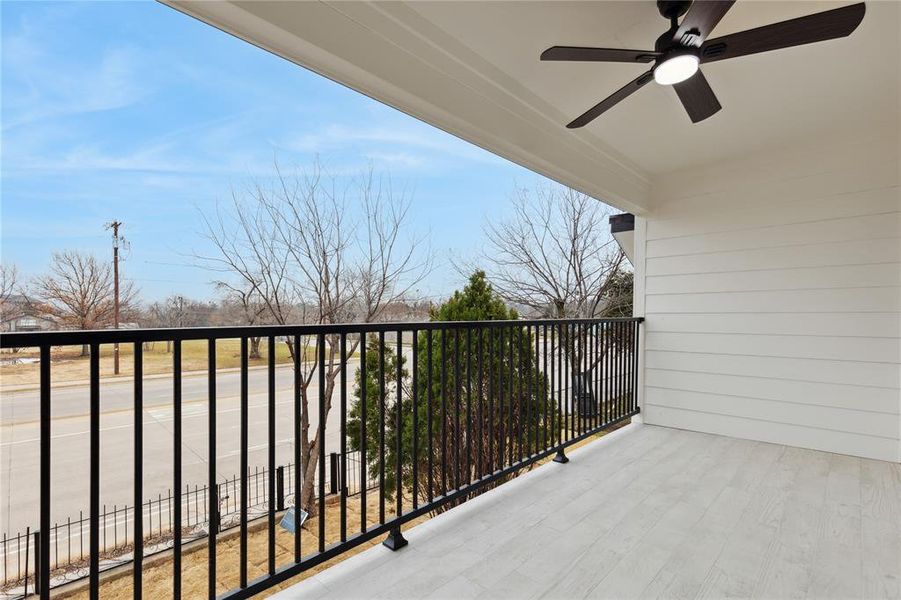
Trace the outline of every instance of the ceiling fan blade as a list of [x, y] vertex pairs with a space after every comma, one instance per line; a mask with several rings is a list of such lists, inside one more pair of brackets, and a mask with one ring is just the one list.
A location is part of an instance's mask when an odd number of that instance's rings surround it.
[[659, 54], [653, 51], [583, 47], [563, 46], [554, 46], [544, 51], [539, 58], [543, 61], [577, 61], [610, 62], [645, 63], [653, 61]]
[[733, 5], [736, 0], [694, 0], [676, 31], [674, 35], [673, 41], [678, 42], [685, 46], [700, 47], [723, 17]]
[[699, 122], [711, 116], [720, 110], [721, 106], [709, 84], [701, 71], [698, 72], [690, 78], [673, 86], [677, 94], [693, 123]]
[[648, 71], [624, 86], [602, 101], [568, 124], [567, 128], [572, 129], [579, 128], [584, 126], [621, 101], [642, 87], [653, 79], [653, 71]]
[[701, 51], [701, 62], [710, 62], [848, 36], [857, 28], [865, 15], [865, 3], [859, 3], [844, 7], [760, 27], [712, 39], [703, 44]]

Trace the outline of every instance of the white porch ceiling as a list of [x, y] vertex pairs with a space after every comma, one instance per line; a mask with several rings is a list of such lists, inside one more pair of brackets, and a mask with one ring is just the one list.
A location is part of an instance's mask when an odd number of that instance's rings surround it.
[[[656, 175], [703, 165], [802, 140], [898, 127], [901, 11], [897, 2], [867, 2], [867, 14], [857, 31], [847, 38], [709, 64], [703, 68], [724, 109], [709, 119], [693, 126], [672, 90], [652, 83], [580, 131], [567, 130], [564, 124], [645, 70], [648, 65], [541, 63], [539, 52], [554, 44], [647, 48], [667, 26], [652, 2], [320, 2], [163, 0], [175, 8], [507, 158], [623, 209], [640, 214], [649, 208], [649, 189]], [[715, 30], [713, 37], [842, 6], [849, 2], [768, 2], [740, 0]]]

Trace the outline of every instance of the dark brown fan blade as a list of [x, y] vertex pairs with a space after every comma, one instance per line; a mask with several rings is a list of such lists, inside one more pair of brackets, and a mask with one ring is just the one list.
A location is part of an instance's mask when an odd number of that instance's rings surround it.
[[709, 84], [700, 69], [690, 78], [673, 86], [677, 94], [693, 123], [699, 122], [711, 116], [720, 110], [721, 106]]
[[577, 61], [610, 62], [645, 63], [653, 61], [659, 54], [653, 51], [583, 47], [561, 46], [554, 46], [544, 51], [539, 58], [543, 61]]
[[859, 3], [853, 5], [785, 21], [712, 39], [706, 42], [701, 48], [701, 62], [710, 62], [848, 36], [857, 28], [865, 15], [865, 3]]
[[624, 86], [602, 101], [568, 124], [567, 128], [572, 129], [582, 127], [590, 122], [625, 98], [633, 93], [653, 79], [653, 71], [648, 71]]
[[733, 5], [735, 0], [694, 0], [675, 33], [673, 40], [685, 46], [700, 47], [723, 17]]

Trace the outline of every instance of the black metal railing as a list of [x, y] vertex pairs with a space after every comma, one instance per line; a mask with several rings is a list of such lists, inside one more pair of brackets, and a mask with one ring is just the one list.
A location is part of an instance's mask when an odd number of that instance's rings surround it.
[[[81, 510], [62, 521], [54, 521], [46, 535], [28, 528], [24, 531], [1, 533], [0, 539], [0, 598], [24, 598], [34, 589], [36, 548], [43, 542], [50, 545], [51, 586], [75, 581], [87, 575], [86, 549], [89, 542], [89, 519]], [[208, 535], [211, 527], [219, 533], [237, 527], [239, 511], [239, 475], [221, 479], [217, 486], [218, 510], [215, 515], [209, 514], [208, 483], [187, 485], [182, 493], [182, 532], [189, 541]], [[104, 559], [101, 569], [112, 568], [132, 561], [132, 522], [135, 518], [134, 505], [104, 504], [99, 515], [100, 549]], [[173, 541], [173, 490], [169, 488], [142, 503], [141, 512], [145, 554], [161, 552], [171, 548]], [[326, 484], [329, 494], [336, 495], [342, 484], [337, 474], [342, 471], [348, 474], [343, 492], [352, 497], [360, 494], [360, 452], [347, 452], [343, 459], [348, 463], [341, 468], [342, 456], [330, 452]], [[269, 471], [256, 466], [248, 474], [248, 507], [251, 520], [265, 516], [269, 506], [268, 487]], [[275, 507], [279, 513], [293, 503], [293, 482], [296, 475], [295, 464], [290, 463], [275, 468]], [[367, 489], [377, 489], [378, 481], [370, 476], [367, 483]]]
[[[207, 342], [207, 454], [206, 515], [216, 514], [220, 506], [217, 458], [218, 401], [217, 342], [239, 339], [238, 446], [240, 476], [237, 482], [238, 586], [218, 598], [247, 598], [372, 539], [388, 535], [385, 544], [395, 549], [405, 545], [400, 526], [429, 512], [445, 510], [514, 476], [519, 470], [554, 454], [557, 462], [566, 462], [565, 449], [637, 414], [638, 349], [640, 318], [557, 320], [401, 323], [13, 333], [0, 337], [0, 348], [40, 348], [40, 494], [38, 532], [51, 532], [52, 379], [51, 348], [68, 345], [89, 346], [89, 492], [87, 568], [90, 598], [99, 598], [102, 549], [100, 345], [132, 344], [134, 352], [133, 419], [134, 458], [128, 457], [134, 472], [133, 506], [144, 504], [143, 365], [143, 343], [172, 341], [172, 496], [170, 502], [174, 597], [180, 597], [182, 581], [182, 532], [192, 513], [185, 508], [186, 491], [182, 483], [182, 343], [193, 341]], [[277, 502], [267, 502], [264, 516], [267, 559], [264, 572], [251, 577], [248, 571], [248, 540], [252, 492], [249, 459], [250, 408], [248, 338], [266, 339], [266, 473], [276, 472], [276, 345], [285, 344], [291, 356], [291, 432], [294, 464], [302, 466], [283, 492], [313, 516], [308, 526], [316, 529], [313, 548], [303, 547], [299, 528], [290, 555], [279, 556], [276, 541]], [[153, 533], [144, 530], [144, 519], [131, 519], [133, 596], [141, 598], [145, 541]], [[50, 543], [40, 543], [36, 550], [36, 591], [49, 599], [53, 561]], [[217, 598], [217, 533], [207, 534], [208, 598]], [[359, 473], [348, 474], [347, 460], [330, 467], [328, 453], [346, 454], [359, 451]], [[354, 519], [349, 518], [349, 474], [360, 479]], [[280, 497], [275, 477], [266, 477], [266, 498]], [[338, 493], [337, 509], [327, 510], [326, 500], [331, 491]], [[379, 485], [368, 494], [371, 478]]]

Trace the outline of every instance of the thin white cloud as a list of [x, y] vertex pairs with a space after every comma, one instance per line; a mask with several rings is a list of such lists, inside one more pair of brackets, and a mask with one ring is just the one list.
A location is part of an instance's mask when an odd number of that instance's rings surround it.
[[118, 139], [114, 137], [92, 142], [75, 126], [70, 132], [67, 127], [41, 123], [4, 135], [7, 151], [3, 163], [4, 176], [32, 175], [36, 172], [85, 175], [97, 172], [116, 172], [153, 173], [165, 175], [227, 175], [246, 172], [271, 171], [272, 163], [265, 162], [270, 153], [268, 144], [255, 138], [252, 125], [255, 111], [250, 110], [228, 116], [198, 122], [159, 133]]
[[[59, 64], [58, 60], [44, 60], [35, 56], [25, 60], [4, 59], [5, 64], [15, 64], [15, 71], [28, 81], [23, 95], [5, 95], [5, 117], [3, 125], [4, 132], [39, 122], [88, 113], [115, 110], [135, 104], [149, 94], [150, 90], [135, 78], [135, 74], [140, 71], [138, 58], [134, 51], [124, 48], [107, 49], [97, 62], [87, 65]], [[9, 77], [9, 65], [6, 69]]]
[[373, 162], [381, 165], [390, 166], [394, 165], [407, 168], [415, 168], [420, 167], [426, 164], [426, 160], [424, 156], [401, 152], [371, 152], [365, 154], [365, 157]]
[[[425, 150], [431, 153], [430, 158], [446, 158], [451, 157], [468, 161], [489, 164], [497, 164], [503, 160], [490, 153], [425, 124], [409, 121], [409, 117], [402, 117], [409, 122], [375, 126], [357, 126], [342, 124], [329, 124], [311, 133], [303, 133], [286, 139], [279, 145], [291, 151], [313, 153], [329, 153], [357, 145], [391, 148]], [[424, 164], [426, 159], [420, 151], [418, 164]], [[399, 151], [385, 154], [403, 154]]]

